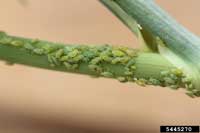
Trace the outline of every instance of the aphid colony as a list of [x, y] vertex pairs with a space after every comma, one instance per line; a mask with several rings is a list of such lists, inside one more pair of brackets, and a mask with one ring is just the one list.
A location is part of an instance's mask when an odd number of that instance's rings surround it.
[[[193, 96], [200, 96], [200, 92], [195, 90], [192, 84], [190, 79], [186, 78], [186, 77], [180, 69], [171, 69], [167, 71], [161, 71], [159, 79], [157, 79], [150, 77], [147, 79], [139, 78], [134, 74], [137, 70], [137, 61], [136, 61], [139, 51], [132, 49], [124, 47], [116, 46], [105, 45], [97, 46], [75, 45], [67, 45], [55, 44], [43, 41], [35, 40], [31, 40], [21, 39], [13, 37], [8, 36], [4, 33], [0, 33], [0, 44], [5, 44], [5, 45], [17, 47], [21, 49], [25, 49], [31, 53], [29, 54], [34, 54], [40, 56], [46, 56], [50, 66], [54, 67], [59, 66], [63, 66], [69, 71], [79, 71], [81, 64], [87, 64], [87, 68], [98, 76], [102, 76], [111, 78], [115, 78], [122, 82], [132, 81], [142, 86], [148, 85], [167, 86], [173, 89], [177, 89], [181, 87], [185, 87], [189, 91], [188, 95]], [[112, 66], [120, 66], [123, 73], [118, 72], [118, 70], [112, 70]]]

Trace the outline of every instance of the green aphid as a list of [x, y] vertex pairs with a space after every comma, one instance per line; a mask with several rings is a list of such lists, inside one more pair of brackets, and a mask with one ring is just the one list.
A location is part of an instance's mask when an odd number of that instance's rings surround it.
[[104, 61], [109, 62], [113, 61], [112, 60], [112, 58], [106, 55], [103, 55], [99, 57]]
[[131, 70], [135, 71], [137, 67], [134, 65], [133, 64], [130, 68]]
[[55, 56], [56, 58], [60, 58], [64, 53], [64, 50], [62, 49], [60, 49], [55, 52]]
[[66, 62], [63, 63], [65, 67], [69, 70], [73, 67], [72, 66], [70, 63]]
[[14, 46], [18, 47], [23, 46], [23, 42], [18, 40], [13, 40], [15, 41], [11, 41], [11, 45]]
[[126, 63], [131, 59], [128, 57], [121, 57], [120, 59], [120, 63], [126, 65], [124, 64], [128, 64]]
[[79, 53], [80, 55], [80, 51], [79, 51], [76, 49], [68, 53], [68, 56], [71, 58], [73, 58], [76, 57]]
[[65, 54], [67, 54], [73, 51], [74, 49], [75, 51], [75, 48], [71, 46], [65, 46], [64, 49], [63, 49]]
[[88, 65], [89, 69], [90, 69], [95, 72], [100, 73], [102, 72], [102, 68], [100, 66], [96, 65]]
[[176, 83], [174, 80], [168, 77], [164, 77], [163, 79], [165, 83], [165, 85], [168, 85], [166, 86], [171, 85], [175, 85]]
[[179, 77], [183, 76], [183, 71], [180, 69], [175, 69], [171, 71], [173, 72], [172, 73]]
[[58, 65], [60, 65], [59, 61], [55, 58], [57, 57], [52, 56], [51, 57], [53, 64]]
[[10, 44], [12, 41], [12, 39], [8, 37], [4, 37], [0, 39], [0, 44]]
[[136, 63], [135, 59], [131, 59], [126, 66], [127, 67], [129, 67], [135, 64]]
[[72, 70], [77, 70], [79, 68], [79, 64], [73, 64], [72, 66]]
[[169, 74], [169, 77], [172, 79], [177, 81], [178, 79], [178, 77], [174, 74], [170, 73], [172, 74]]
[[123, 60], [119, 57], [115, 58], [110, 62], [113, 64], [121, 63], [121, 60]]
[[47, 56], [48, 60], [49, 63], [52, 64], [53, 64], [52, 56], [48, 54]]
[[135, 83], [139, 85], [144, 87], [145, 85], [146, 87], [146, 82], [148, 82], [144, 79], [138, 79], [140, 80], [136, 80]]
[[177, 85], [170, 85], [169, 87], [172, 89], [176, 90], [180, 87]]
[[25, 43], [24, 46], [25, 49], [30, 50], [34, 50], [34, 47], [29, 43]]
[[51, 63], [49, 64], [60, 65], [59, 61], [52, 55], [48, 55], [47, 58], [48, 56], [48, 61]]
[[47, 54], [50, 53], [54, 50], [54, 47], [47, 44], [43, 46], [42, 45], [42, 49], [45, 51], [43, 52]]
[[96, 57], [96, 54], [94, 52], [87, 50], [89, 51], [84, 51], [82, 54], [83, 56], [89, 59]]
[[125, 56], [125, 53], [119, 50], [113, 50], [112, 52], [113, 56], [117, 57], [121, 57]]
[[161, 71], [161, 76], [163, 76], [164, 77], [169, 75], [169, 71]]
[[191, 81], [191, 78], [187, 77], [183, 78], [182, 77], [182, 82], [185, 83], [191, 83], [192, 79]]
[[113, 73], [109, 72], [102, 72], [101, 75], [105, 77], [112, 78], [114, 76]]
[[118, 81], [123, 82], [127, 82], [127, 79], [124, 77], [118, 77], [118, 79], [117, 77]]
[[44, 54], [44, 50], [40, 48], [35, 48], [33, 51], [33, 53], [40, 55], [43, 55]]
[[81, 55], [79, 55], [73, 58], [74, 63], [75, 62], [80, 62], [84, 57]]
[[67, 56], [63, 56], [58, 60], [63, 61], [68, 61], [69, 59], [70, 58], [66, 55]]
[[90, 64], [96, 65], [100, 63], [102, 60], [100, 57], [97, 57], [93, 59], [90, 61]]
[[148, 82], [148, 84], [153, 85], [161, 85], [161, 82], [159, 80], [152, 78], [150, 78]]
[[136, 57], [137, 56], [137, 52], [136, 51], [127, 49], [126, 51], [125, 51], [128, 56], [132, 57]]
[[123, 73], [127, 76], [133, 76], [135, 74], [131, 71], [126, 71]]
[[119, 46], [118, 46], [115, 48], [121, 51], [125, 52], [129, 49], [127, 47]]

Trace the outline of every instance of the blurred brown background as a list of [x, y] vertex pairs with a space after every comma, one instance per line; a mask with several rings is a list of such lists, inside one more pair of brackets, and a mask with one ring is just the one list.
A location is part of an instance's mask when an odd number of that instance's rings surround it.
[[[7, 66], [4, 62], [0, 62], [0, 133], [14, 133], [57, 132], [87, 132], [100, 129], [103, 133], [106, 130], [117, 130], [120, 132], [159, 132], [159, 125], [196, 125], [200, 124], [200, 98], [192, 99], [185, 95], [182, 91], [174, 91], [167, 88], [153, 87], [140, 87], [132, 83], [120, 83], [114, 80], [101, 78], [98, 79], [83, 75], [78, 75], [51, 71], [33, 68], [17, 65], [12, 66]], [[131, 47], [138, 47], [138, 43], [130, 31], [104, 7], [96, 0], [28, 0], [28, 2], [23, 0], [0, 0], [0, 29], [14, 35], [36, 38], [57, 42], [74, 43], [102, 44], [107, 43], [115, 45], [125, 45]], [[157, 0], [158, 3], [178, 20], [182, 24], [198, 35], [200, 34], [200, 19], [199, 10], [200, 0]]]

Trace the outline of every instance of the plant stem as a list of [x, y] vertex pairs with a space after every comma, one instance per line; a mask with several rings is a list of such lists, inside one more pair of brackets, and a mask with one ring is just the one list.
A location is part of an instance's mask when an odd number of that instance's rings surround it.
[[[128, 48], [117, 46], [104, 45], [100, 46], [76, 45], [66, 45], [58, 43], [54, 43], [32, 39], [28, 39], [10, 36], [2, 33], [0, 35], [0, 59], [4, 60], [8, 62], [26, 65], [36, 67], [59, 71], [77, 73], [86, 74], [96, 76], [102, 76], [112, 78], [116, 78], [123, 82], [128, 81], [132, 81], [137, 83], [141, 85], [150, 84], [164, 86], [177, 87], [184, 87], [185, 83], [181, 81], [184, 77], [183, 75], [177, 75], [173, 71], [177, 69], [173, 65], [160, 55], [155, 53], [149, 53], [143, 52]], [[166, 76], [171, 75], [176, 76], [176, 79], [171, 79], [171, 83], [165, 80]], [[162, 73], [165, 72], [165, 75]]]
[[[139, 25], [152, 36], [151, 40], [154, 40], [154, 44], [156, 43], [158, 51], [175, 66], [184, 70], [184, 73], [188, 75], [188, 77], [192, 78], [193, 85], [195, 86], [194, 89], [200, 93], [200, 56], [200, 39], [182, 26], [177, 22], [167, 13], [157, 5], [154, 1], [150, 0], [100, 0], [101, 2], [109, 4], [106, 6], [110, 9], [109, 2], [111, 1], [123, 11], [123, 13], [125, 12], [127, 16], [132, 17], [132, 19], [136, 20]], [[153, 45], [150, 41], [150, 43], [147, 42], [147, 45]], [[126, 20], [121, 20], [124, 21]]]

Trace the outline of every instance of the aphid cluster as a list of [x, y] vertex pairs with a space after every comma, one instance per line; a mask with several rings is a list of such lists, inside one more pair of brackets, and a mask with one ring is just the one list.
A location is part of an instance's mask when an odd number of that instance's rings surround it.
[[[78, 71], [82, 64], [87, 64], [87, 69], [92, 72], [97, 76], [101, 76], [118, 79], [121, 82], [125, 82], [129, 81], [134, 82], [142, 86], [151, 85], [164, 86], [170, 87], [173, 89], [177, 89], [180, 87], [185, 87], [189, 91], [187, 95], [194, 96], [200, 96], [200, 91], [194, 89], [191, 79], [187, 78], [180, 69], [174, 69], [166, 71], [161, 71], [159, 80], [151, 77], [146, 79], [142, 78], [139, 78], [134, 75], [137, 70], [136, 63], [136, 59], [138, 55], [138, 51], [129, 48], [123, 47], [106, 45], [100, 46], [71, 45], [64, 45], [54, 44], [47, 42], [36, 40], [38, 39], [32, 40], [28, 40], [16, 38], [8, 36], [4, 33], [0, 32], [0, 44], [17, 47], [17, 48], [24, 49], [28, 51], [32, 54], [40, 56], [46, 56], [50, 66], [52, 67], [61, 66], [65, 67], [69, 71]], [[120, 69], [114, 70], [113, 71], [113, 66], [120, 66], [121, 69], [123, 69], [121, 74], [117, 71]], [[109, 67], [110, 64], [112, 67]]]

